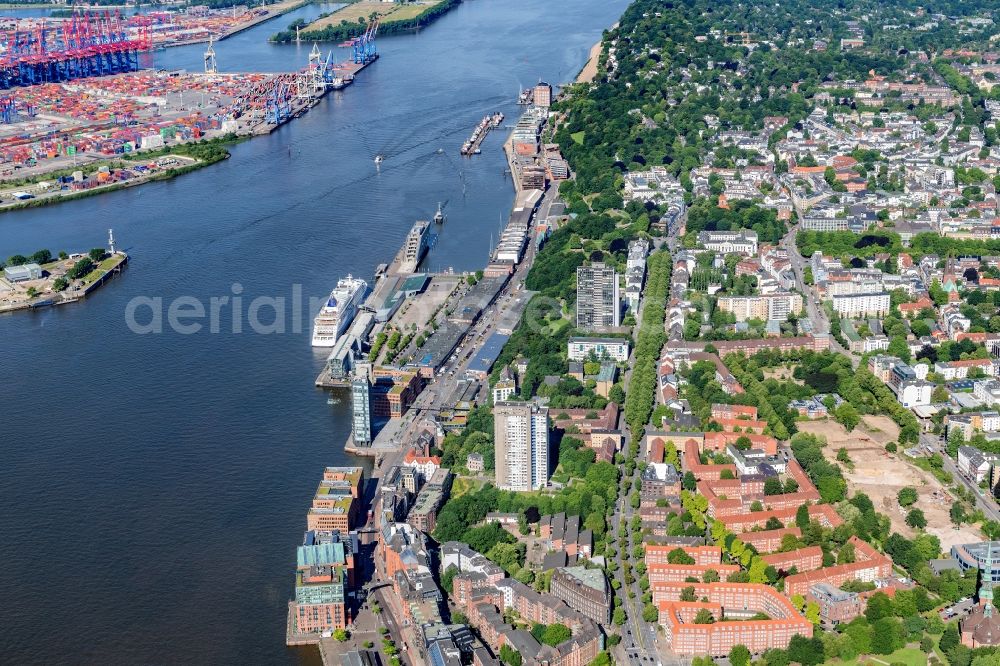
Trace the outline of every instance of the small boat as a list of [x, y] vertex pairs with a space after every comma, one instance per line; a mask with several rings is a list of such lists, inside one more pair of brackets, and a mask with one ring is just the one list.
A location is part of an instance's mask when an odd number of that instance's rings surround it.
[[441, 204], [439, 201], [437, 211], [433, 218], [434, 223], [441, 224], [445, 222], [445, 217], [442, 210]]
[[374, 158], [374, 164], [379, 165], [383, 162], [384, 158], [381, 154], [377, 154]]

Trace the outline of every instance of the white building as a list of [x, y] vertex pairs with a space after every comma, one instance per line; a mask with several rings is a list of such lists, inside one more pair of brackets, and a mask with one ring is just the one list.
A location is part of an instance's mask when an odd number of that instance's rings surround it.
[[970, 479], [974, 479], [977, 484], [982, 482], [989, 475], [996, 460], [995, 456], [985, 454], [981, 451], [971, 446], [961, 446], [958, 451], [957, 464], [959, 472]]
[[927, 405], [931, 404], [931, 397], [935, 385], [930, 382], [915, 379], [906, 381], [900, 383], [896, 392], [898, 401], [905, 407], [910, 408]]
[[842, 316], [850, 318], [856, 318], [872, 316], [885, 316], [890, 311], [890, 294], [886, 292], [855, 294], [833, 296], [833, 309]]
[[1000, 413], [993, 411], [983, 411], [950, 415], [946, 417], [947, 429], [947, 434], [949, 438], [954, 431], [961, 432], [964, 439], [969, 441], [977, 432], [990, 433], [1000, 431]]
[[1000, 404], [1000, 381], [993, 379], [988, 380], [983, 380], [975, 382], [973, 389], [973, 395], [988, 407], [992, 407]]
[[803, 303], [801, 295], [794, 293], [782, 293], [778, 293], [749, 296], [730, 296], [718, 298], [718, 306], [720, 310], [732, 313], [738, 323], [752, 319], [785, 321], [791, 313], [798, 314], [802, 309]]
[[737, 231], [703, 231], [698, 234], [698, 242], [705, 248], [722, 254], [737, 253], [753, 256], [757, 254], [758, 244], [758, 236], [756, 231], [745, 229]]
[[533, 403], [508, 401], [496, 404], [493, 411], [495, 424], [495, 462], [496, 482], [499, 489], [523, 492], [544, 488], [547, 484], [549, 471], [549, 428], [548, 409]]
[[942, 375], [946, 381], [966, 378], [971, 370], [978, 369], [988, 376], [996, 376], [996, 364], [993, 360], [987, 359], [970, 359], [966, 360], [945, 362], [937, 362], [934, 366], [934, 371]]
[[619, 362], [627, 362], [629, 355], [629, 340], [625, 338], [579, 337], [573, 337], [568, 340], [567, 350], [568, 359], [572, 361], [583, 361], [589, 359], [592, 353], [595, 360], [609, 359]]
[[493, 403], [495, 404], [509, 400], [513, 396], [517, 389], [515, 378], [507, 366], [502, 371], [492, 390]]

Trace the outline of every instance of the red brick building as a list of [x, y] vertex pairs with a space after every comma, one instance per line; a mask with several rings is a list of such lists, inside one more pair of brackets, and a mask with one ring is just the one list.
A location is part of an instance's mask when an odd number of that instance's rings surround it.
[[763, 561], [768, 565], [772, 566], [779, 571], [789, 571], [793, 566], [800, 572], [810, 571], [821, 568], [823, 563], [823, 551], [818, 545], [781, 553], [773, 553], [762, 557]]
[[851, 580], [870, 582], [890, 576], [892, 572], [892, 560], [887, 556], [875, 550], [872, 546], [853, 535], [848, 542], [854, 546], [856, 562], [823, 568], [813, 571], [796, 574], [785, 579], [785, 594], [791, 596], [796, 594], [805, 595], [814, 584], [823, 582], [838, 588], [844, 583]]
[[[775, 648], [785, 649], [794, 635], [812, 637], [813, 625], [799, 614], [787, 599], [767, 585], [730, 583], [694, 584], [696, 599], [708, 598], [708, 602], [681, 602], [680, 596], [685, 584], [661, 584], [653, 596], [659, 610], [659, 621], [664, 629], [668, 647], [674, 652], [683, 655], [710, 655], [716, 657], [726, 656], [734, 645], [743, 644], [754, 654]], [[695, 624], [693, 620], [698, 611], [706, 607], [717, 620], [726, 619], [735, 620], [708, 624]], [[756, 613], [763, 613], [769, 616], [769, 620], [738, 620]]]

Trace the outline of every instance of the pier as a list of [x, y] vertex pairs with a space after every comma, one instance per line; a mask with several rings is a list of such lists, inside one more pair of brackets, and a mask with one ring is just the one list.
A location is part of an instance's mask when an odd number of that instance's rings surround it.
[[460, 151], [463, 156], [470, 156], [480, 152], [480, 145], [492, 128], [493, 129], [499, 127], [505, 117], [502, 113], [497, 112], [492, 115], [485, 116], [476, 127], [468, 140], [463, 145]]

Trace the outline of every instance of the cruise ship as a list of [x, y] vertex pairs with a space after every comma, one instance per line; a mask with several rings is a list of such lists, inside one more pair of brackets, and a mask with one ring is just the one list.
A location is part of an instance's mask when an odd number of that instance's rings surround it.
[[368, 285], [364, 280], [354, 278], [350, 276], [339, 281], [315, 319], [312, 337], [312, 347], [333, 347], [340, 336], [353, 320], [359, 305], [365, 298]]
[[412, 273], [416, 271], [419, 264], [427, 252], [429, 245], [429, 235], [430, 223], [425, 220], [418, 220], [411, 229], [407, 236], [403, 247], [402, 258], [400, 265], [400, 272], [407, 273]]

